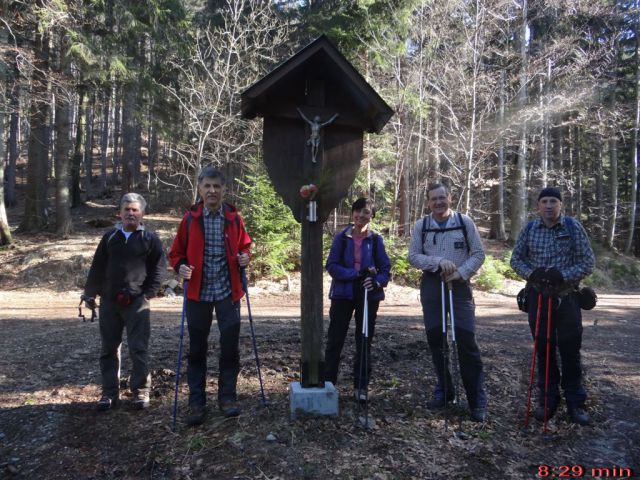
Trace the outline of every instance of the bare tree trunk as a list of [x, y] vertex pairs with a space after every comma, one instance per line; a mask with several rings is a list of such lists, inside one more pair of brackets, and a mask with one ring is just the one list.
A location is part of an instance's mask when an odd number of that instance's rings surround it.
[[123, 150], [122, 173], [122, 192], [131, 192], [134, 181], [135, 162], [137, 142], [137, 127], [135, 121], [136, 93], [132, 85], [128, 85], [125, 89], [123, 106], [122, 111], [122, 134]]
[[110, 99], [110, 88], [105, 88], [102, 93], [102, 127], [100, 137], [100, 150], [101, 154], [100, 159], [100, 194], [104, 195], [107, 189], [107, 165], [110, 125], [109, 123], [111, 106]]
[[112, 101], [114, 106], [112, 115], [113, 119], [113, 131], [112, 174], [112, 184], [114, 187], [120, 183], [119, 179], [119, 175], [121, 167], [120, 146], [121, 122], [121, 101], [119, 93], [120, 90], [114, 83], [112, 97]]
[[437, 178], [440, 183], [443, 179], [442, 176], [443, 168], [442, 163], [442, 159], [440, 153], [440, 110], [437, 104], [434, 108], [435, 125], [434, 126], [434, 151], [433, 162], [435, 171], [434, 172], [434, 178]]
[[84, 100], [85, 90], [82, 86], [78, 90], [78, 98], [76, 112], [76, 124], [75, 128], [76, 132], [74, 151], [71, 168], [71, 191], [72, 207], [79, 207], [82, 203], [80, 184], [80, 169], [82, 161], [82, 143], [83, 139], [82, 118], [82, 113]]
[[[5, 207], [4, 176], [5, 169], [3, 164], [5, 156], [5, 142], [4, 138], [5, 126], [5, 108], [0, 108], [0, 246], [7, 245], [12, 243], [12, 239], [7, 216]], [[6, 82], [9, 76], [5, 62], [0, 61], [0, 85]]]
[[609, 220], [607, 227], [605, 241], [605, 246], [609, 248], [613, 248], [613, 241], [615, 233], [618, 205], [618, 156], [617, 137], [615, 132], [613, 132], [609, 142], [610, 168], [610, 192], [611, 204]]
[[9, 149], [8, 164], [6, 170], [6, 204], [10, 207], [15, 206], [17, 202], [15, 190], [16, 184], [16, 167], [19, 154], [19, 136], [20, 114], [20, 94], [21, 92], [19, 80], [19, 72], [16, 66], [14, 66], [14, 72], [6, 86], [9, 92], [10, 104], [10, 119], [8, 149]]
[[[526, 183], [527, 147], [527, 124], [523, 119], [521, 129], [520, 142], [516, 165], [513, 178], [513, 186], [511, 194], [511, 211], [510, 240], [514, 241], [522, 228], [526, 219], [527, 201]], [[518, 97], [518, 105], [520, 109], [525, 109], [527, 98], [527, 74], [528, 52], [527, 42], [528, 24], [528, 7], [527, 0], [522, 0], [522, 21], [519, 40], [520, 44], [521, 69], [520, 74], [520, 89]]]
[[635, 40], [635, 113], [633, 133], [633, 138], [630, 163], [631, 191], [629, 222], [629, 232], [625, 248], [625, 253], [631, 253], [636, 230], [636, 216], [638, 197], [637, 199], [638, 184], [640, 180], [638, 173], [638, 133], [640, 126], [640, 40], [637, 36], [640, 34], [638, 26], [640, 23], [640, 12], [636, 17]]
[[596, 228], [597, 238], [601, 240], [604, 236], [605, 227], [605, 218], [603, 214], [604, 208], [604, 193], [603, 178], [604, 174], [603, 167], [603, 143], [601, 133], [596, 135], [597, 142], [596, 163], [596, 195], [595, 193]]
[[[548, 183], [549, 155], [549, 129], [549, 115], [548, 111], [550, 102], [549, 97], [551, 81], [551, 59], [549, 59], [547, 66], [547, 77], [544, 89], [544, 105], [540, 105], [543, 109], [542, 151], [542, 185], [546, 186]], [[542, 87], [541, 92], [542, 94]]]
[[95, 108], [95, 101], [96, 97], [93, 92], [88, 99], [85, 110], [85, 130], [86, 128], [84, 155], [85, 183], [86, 200], [92, 199], [92, 182], [93, 160], [93, 120]]
[[[45, 33], [37, 32], [35, 36], [34, 49], [34, 55], [36, 59], [36, 67], [33, 71], [32, 81], [31, 115], [28, 159], [27, 168], [27, 179], [24, 216], [21, 223], [21, 229], [25, 231], [37, 231], [45, 228], [48, 224], [47, 199], [47, 182], [49, 147], [49, 131], [47, 122], [49, 118], [48, 70], [49, 64], [49, 36]], [[38, 6], [43, 7], [42, 0], [38, 0]]]
[[155, 190], [156, 182], [155, 174], [155, 170], [159, 156], [158, 151], [158, 136], [157, 131], [158, 127], [155, 121], [155, 115], [152, 121], [149, 150], [148, 161], [148, 190], [151, 191], [153, 186], [153, 190]]
[[568, 137], [567, 148], [566, 166], [564, 172], [564, 176], [569, 194], [562, 198], [563, 200], [565, 211], [571, 215], [575, 215], [574, 204], [574, 198], [575, 192], [573, 182], [574, 177], [573, 172], [573, 165], [574, 153], [576, 149], [575, 144], [575, 137], [572, 126], [568, 126], [567, 131]]
[[574, 147], [575, 155], [575, 189], [574, 216], [580, 220], [582, 213], [582, 197], [583, 193], [582, 170], [581, 143], [582, 137], [580, 127], [576, 124], [575, 131], [575, 149]]
[[[122, 114], [122, 140], [123, 144], [122, 173], [122, 188], [123, 192], [128, 192], [132, 191], [138, 179], [138, 170], [140, 150], [139, 149], [139, 139], [140, 129], [136, 117], [136, 113], [138, 109], [138, 81], [133, 79], [124, 86]], [[140, 52], [141, 48], [134, 39], [130, 39], [127, 48], [127, 55], [131, 58], [129, 67], [137, 72], [141, 63]]]
[[[501, 240], [507, 239], [504, 218], [504, 137], [501, 136], [497, 158], [497, 163], [494, 178], [497, 179], [497, 184], [492, 186], [491, 191], [492, 204], [491, 221], [490, 238]], [[498, 119], [501, 130], [504, 131], [505, 95], [505, 72], [503, 69], [501, 73], [499, 118]]]
[[[66, 85], [62, 84], [57, 88], [55, 107], [56, 111], [55, 118], [56, 142], [55, 147], [55, 175], [56, 221], [56, 233], [60, 236], [65, 237], [70, 233], [72, 225], [70, 207], [71, 209], [70, 187], [71, 135], [71, 92], [67, 91]], [[63, 32], [60, 36], [59, 55], [57, 70], [61, 73], [60, 78], [71, 79], [70, 66], [65, 54], [68, 48], [68, 39]]]

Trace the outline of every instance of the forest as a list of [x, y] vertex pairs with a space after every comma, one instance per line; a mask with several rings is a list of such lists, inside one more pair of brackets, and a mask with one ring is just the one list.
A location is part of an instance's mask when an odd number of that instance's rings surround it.
[[[149, 196], [151, 208], [186, 205], [195, 198], [194, 177], [203, 165], [216, 164], [232, 179], [231, 199], [247, 211], [260, 207], [261, 196], [248, 194], [254, 186], [268, 192], [270, 184], [261, 160], [261, 121], [247, 121], [239, 116], [239, 96], [249, 86], [319, 35], [325, 33], [396, 112], [381, 135], [366, 135], [361, 166], [350, 196], [334, 214], [334, 226], [348, 214], [347, 204], [359, 195], [373, 196], [380, 212], [376, 223], [393, 237], [403, 238], [425, 209], [426, 185], [438, 180], [450, 185], [459, 208], [487, 227], [489, 239], [512, 240], [535, 207], [535, 194], [543, 184], [562, 188], [566, 213], [581, 219], [592, 240], [609, 249], [640, 255], [637, 215], [638, 160], [637, 153], [640, 102], [639, 9], [636, 1], [520, 0], [354, 0], [350, 1], [170, 0], [36, 0], [2, 2], [0, 21], [0, 159], [0, 244], [10, 244], [13, 232], [50, 231], [61, 237], [71, 234], [73, 210], [88, 201], [132, 190]], [[19, 225], [8, 225], [6, 210], [16, 205], [23, 192]], [[296, 226], [289, 216], [284, 225], [269, 226], [289, 233]]]
[[[68, 479], [444, 479], [538, 478], [556, 475], [631, 478], [640, 470], [640, 384], [637, 339], [640, 334], [640, 230], [638, 226], [638, 130], [640, 126], [640, 3], [631, 0], [0, 0], [0, 328], [0, 477]], [[362, 405], [354, 401], [348, 364], [356, 349], [352, 334], [347, 336], [339, 379], [339, 417], [290, 418], [289, 388], [301, 378], [301, 226], [275, 189], [263, 158], [263, 120], [242, 118], [242, 93], [323, 34], [395, 112], [379, 134], [365, 133], [357, 179], [321, 229], [325, 255], [332, 235], [349, 221], [351, 203], [360, 196], [373, 198], [377, 212], [371, 226], [382, 235], [393, 273], [377, 316], [366, 428], [362, 424]], [[98, 413], [100, 324], [79, 301], [96, 245], [114, 219], [121, 194], [136, 191], [148, 201], [145, 224], [168, 248], [185, 209], [197, 198], [197, 172], [212, 163], [228, 177], [226, 200], [238, 206], [252, 240], [248, 287], [241, 303], [239, 417], [226, 418], [214, 408], [204, 425], [188, 427], [188, 385], [181, 373], [184, 309], [180, 286], [171, 273], [152, 305], [150, 409], [134, 410], [125, 373], [132, 362], [127, 348], [122, 347], [122, 405], [112, 411]], [[538, 191], [551, 184], [562, 189], [564, 211], [584, 224], [596, 256], [596, 269], [582, 284], [597, 289], [598, 307], [582, 313], [582, 366], [591, 426], [572, 424], [564, 403], [550, 422], [524, 421], [534, 344], [525, 314], [517, 309], [516, 294], [525, 284], [509, 266], [510, 250], [521, 228], [535, 215]], [[437, 181], [451, 187], [454, 208], [470, 215], [478, 227], [488, 257], [473, 281], [478, 343], [486, 369], [488, 421], [471, 422], [465, 405], [453, 405], [443, 413], [426, 408], [436, 380], [418, 287], [421, 272], [407, 262], [410, 228], [427, 212], [427, 186]], [[216, 387], [217, 328], [211, 328], [207, 389], [213, 406]], [[316, 295], [325, 333], [329, 323], [329, 274]], [[260, 402], [263, 383], [269, 405]], [[255, 316], [255, 333], [249, 307], [249, 295]]]

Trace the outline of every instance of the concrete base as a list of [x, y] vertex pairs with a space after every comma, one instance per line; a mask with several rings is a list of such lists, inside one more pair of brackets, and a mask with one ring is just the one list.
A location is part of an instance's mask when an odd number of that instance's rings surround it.
[[338, 416], [338, 403], [339, 397], [338, 392], [335, 387], [331, 382], [325, 382], [325, 388], [302, 388], [300, 382], [294, 382], [290, 384], [289, 390], [291, 419], [295, 419], [298, 414]]

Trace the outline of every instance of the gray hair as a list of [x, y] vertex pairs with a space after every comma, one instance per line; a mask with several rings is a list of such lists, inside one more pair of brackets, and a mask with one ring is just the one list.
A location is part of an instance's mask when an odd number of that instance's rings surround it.
[[226, 184], [226, 179], [222, 172], [212, 165], [207, 166], [203, 167], [199, 174], [197, 179], [200, 184], [204, 178], [219, 178], [223, 186]]
[[122, 196], [120, 203], [120, 211], [125, 204], [134, 203], [138, 203], [142, 212], [145, 212], [147, 204], [146, 200], [139, 194], [135, 193], [127, 193]]

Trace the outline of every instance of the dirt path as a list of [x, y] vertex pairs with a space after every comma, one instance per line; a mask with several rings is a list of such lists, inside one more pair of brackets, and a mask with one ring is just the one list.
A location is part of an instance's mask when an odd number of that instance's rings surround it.
[[[550, 424], [550, 435], [543, 437], [539, 423], [524, 434], [521, 429], [528, 378], [531, 343], [524, 315], [516, 310], [513, 298], [478, 293], [478, 339], [487, 371], [487, 387], [490, 398], [490, 420], [483, 426], [471, 423], [463, 410], [451, 413], [448, 431], [440, 414], [425, 409], [434, 378], [415, 289], [394, 290], [381, 308], [375, 338], [371, 412], [376, 428], [366, 433], [354, 422], [357, 412], [347, 387], [342, 389], [340, 417], [289, 421], [287, 390], [290, 382], [297, 380], [299, 352], [298, 306], [296, 296], [257, 292], [252, 301], [265, 384], [272, 405], [261, 409], [247, 322], [243, 324], [241, 343], [242, 367], [238, 386], [243, 416], [226, 421], [213, 410], [204, 426], [193, 429], [183, 424], [187, 386], [181, 386], [179, 427], [176, 434], [169, 431], [181, 298], [154, 299], [152, 341], [154, 384], [151, 409], [138, 413], [125, 406], [100, 415], [92, 406], [99, 395], [97, 354], [99, 347], [97, 323], [83, 323], [76, 317], [78, 294], [62, 294], [45, 290], [0, 292], [0, 478], [108, 479], [113, 478], [236, 478], [240, 479], [313, 478], [450, 478], [463, 479], [540, 478], [537, 467], [543, 463], [555, 468], [574, 466], [573, 477], [594, 478], [598, 473], [624, 479], [625, 467], [639, 473], [640, 361], [636, 339], [640, 337], [640, 295], [601, 295], [597, 309], [584, 314], [583, 360], [593, 426], [581, 427], [568, 423], [563, 407]], [[354, 347], [349, 337], [339, 383], [344, 387], [350, 385], [349, 367]], [[209, 393], [216, 391], [216, 338], [210, 357]], [[459, 417], [467, 439], [455, 438]], [[130, 368], [125, 347], [123, 372]]]

